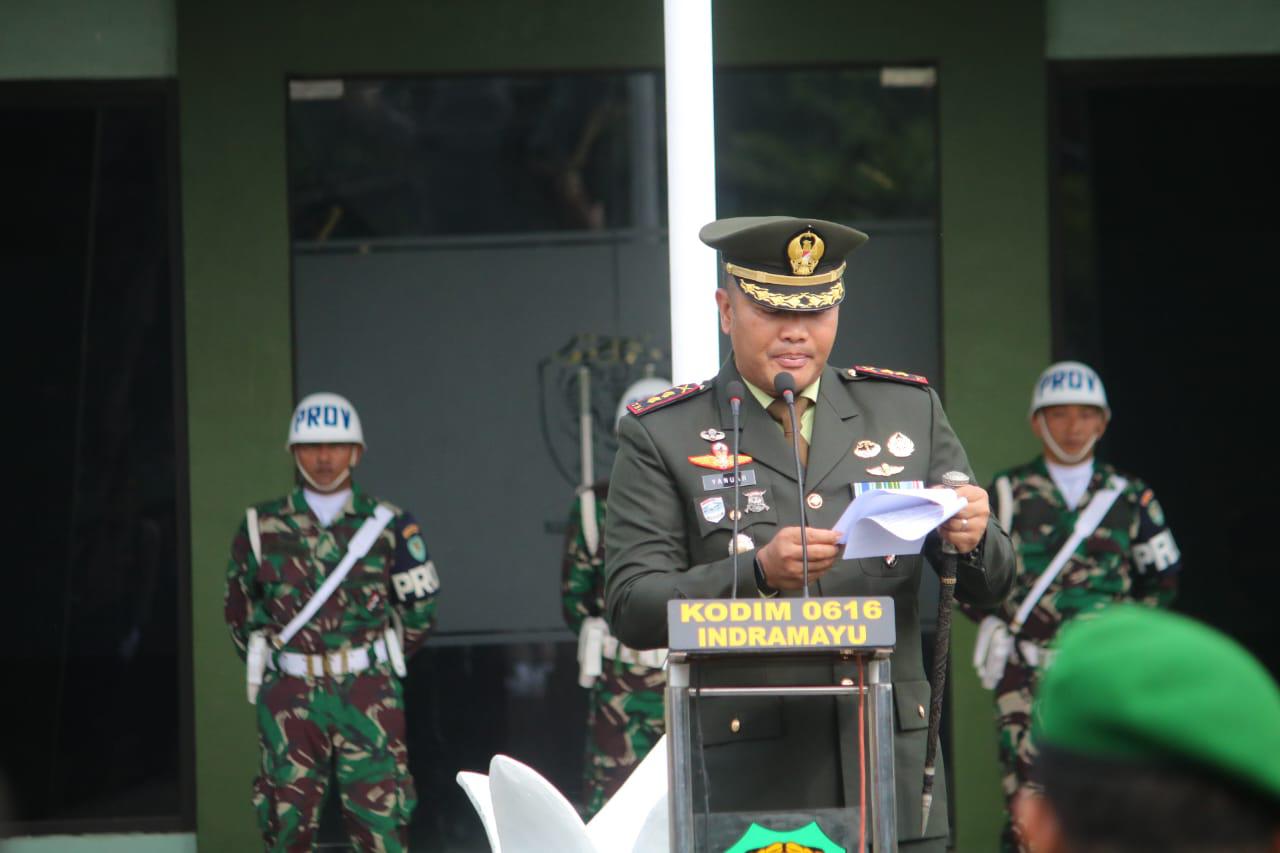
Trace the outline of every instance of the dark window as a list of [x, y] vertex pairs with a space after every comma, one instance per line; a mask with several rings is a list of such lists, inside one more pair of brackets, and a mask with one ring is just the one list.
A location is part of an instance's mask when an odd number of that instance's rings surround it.
[[1183, 572], [1175, 607], [1236, 637], [1279, 675], [1280, 657], [1273, 604], [1280, 589], [1262, 543], [1271, 518], [1268, 474], [1270, 377], [1274, 360], [1269, 302], [1280, 273], [1276, 244], [1280, 220], [1275, 194], [1280, 185], [1280, 136], [1268, 106], [1280, 100], [1280, 60], [1262, 59], [1060, 63], [1054, 66], [1054, 355], [1093, 363], [1105, 382], [1113, 414], [1099, 456], [1142, 478], [1157, 495], [1183, 556]]
[[715, 77], [717, 210], [719, 217], [787, 212], [852, 223], [936, 219], [938, 206], [937, 136], [935, 72], [932, 68], [834, 68], [800, 69], [725, 69]]
[[191, 827], [191, 794], [188, 611], [186, 530], [178, 346], [180, 323], [174, 256], [173, 99], [163, 85], [0, 85], [0, 179], [7, 201], [0, 209], [0, 278], [18, 309], [9, 322], [13, 382], [8, 400], [10, 485], [27, 493], [10, 495], [17, 512], [8, 537], [0, 620], [0, 655], [6, 675], [5, 736], [0, 743], [0, 774], [6, 777], [10, 812], [23, 832]]
[[[662, 130], [655, 74], [611, 74], [292, 82], [289, 121], [289, 161], [293, 237], [298, 240], [484, 235], [626, 228], [642, 224], [633, 208], [631, 167], [636, 161], [635, 144]], [[657, 194], [661, 181], [643, 188]], [[665, 202], [652, 208], [665, 211]]]

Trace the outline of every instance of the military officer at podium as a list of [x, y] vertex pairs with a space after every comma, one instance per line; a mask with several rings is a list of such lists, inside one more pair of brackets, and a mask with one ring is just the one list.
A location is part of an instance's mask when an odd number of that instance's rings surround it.
[[[640, 649], [666, 645], [666, 602], [678, 598], [728, 598], [733, 584], [733, 488], [723, 468], [734, 438], [727, 384], [738, 379], [746, 386], [741, 411], [741, 507], [737, 585], [741, 596], [801, 596], [802, 572], [799, 499], [790, 422], [784, 403], [774, 399], [775, 377], [785, 371], [795, 378], [807, 507], [810, 593], [831, 596], [891, 595], [895, 600], [897, 645], [892, 661], [896, 711], [895, 766], [898, 838], [911, 850], [944, 850], [947, 832], [946, 791], [939, 782], [928, 827], [919, 833], [929, 690], [922, 659], [917, 592], [925, 558], [917, 555], [843, 561], [832, 526], [851, 501], [869, 489], [937, 485], [948, 470], [972, 474], [963, 448], [925, 377], [864, 366], [838, 368], [827, 365], [847, 287], [857, 288], [846, 272], [846, 257], [867, 240], [866, 234], [835, 222], [785, 217], [752, 217], [719, 220], [703, 227], [699, 238], [722, 254], [722, 275], [716, 298], [722, 330], [731, 338], [733, 353], [713, 380], [680, 386], [632, 405], [620, 424], [606, 537], [607, 616], [619, 641]], [[706, 700], [700, 712], [707, 795], [712, 813], [857, 807], [859, 791], [853, 699], [763, 698]], [[959, 490], [969, 503], [938, 532], [959, 551], [957, 598], [989, 605], [1003, 600], [1013, 580], [1014, 558], [1008, 538], [990, 517], [987, 493], [974, 485]], [[787, 673], [793, 683], [830, 683], [853, 673], [853, 665], [806, 662]], [[765, 677], [757, 664], [717, 672], [723, 683], [758, 684]]]

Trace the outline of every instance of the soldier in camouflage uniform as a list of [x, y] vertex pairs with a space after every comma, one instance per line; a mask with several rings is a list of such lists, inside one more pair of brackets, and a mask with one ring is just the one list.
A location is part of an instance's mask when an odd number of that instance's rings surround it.
[[288, 442], [304, 484], [284, 497], [249, 509], [233, 540], [227, 578], [225, 613], [238, 654], [253, 661], [254, 636], [278, 637], [341, 562], [358, 531], [376, 514], [384, 523], [368, 550], [308, 621], [280, 649], [278, 641], [265, 644], [268, 666], [255, 696], [261, 758], [252, 798], [267, 851], [314, 850], [320, 812], [331, 771], [336, 772], [347, 831], [356, 850], [407, 850], [407, 825], [417, 800], [407, 759], [402, 689], [392, 670], [402, 670], [404, 658], [420, 648], [433, 624], [438, 580], [419, 527], [409, 513], [379, 502], [351, 483], [351, 472], [365, 447], [358, 417], [350, 402], [334, 394], [316, 394], [304, 399], [295, 412]]
[[[583, 815], [589, 819], [608, 801], [663, 734], [665, 676], [661, 668], [665, 653], [661, 650], [637, 652], [615, 641], [604, 620], [604, 531], [608, 485], [606, 480], [580, 493], [571, 510], [562, 566], [562, 603], [566, 623], [579, 637], [580, 683], [590, 691], [584, 768]], [[620, 419], [627, 403], [667, 388], [669, 381], [649, 377], [632, 384], [624, 393], [617, 415]], [[590, 513], [592, 519], [584, 520], [584, 512]]]
[[[1000, 761], [1004, 769], [1003, 788], [1008, 808], [1019, 791], [1031, 787], [1031, 767], [1037, 752], [1029, 733], [1032, 698], [1047, 659], [1046, 648], [1065, 622], [1114, 602], [1132, 600], [1154, 607], [1166, 607], [1175, 595], [1181, 556], [1157, 499], [1144, 483], [1094, 459], [1094, 446], [1105, 430], [1111, 414], [1101, 381], [1090, 367], [1077, 362], [1062, 362], [1046, 368], [1036, 384], [1031, 410], [1031, 426], [1044, 448], [1043, 456], [999, 474], [989, 491], [994, 496], [996, 513], [1010, 534], [1018, 556], [1018, 572], [1012, 593], [994, 612], [963, 604], [962, 610], [994, 631], [1011, 631], [1002, 675], [997, 667], [986, 678], [994, 684]], [[1096, 528], [1080, 543], [1016, 630], [1016, 616], [1041, 576], [1070, 537], [1081, 514], [1100, 490], [1123, 486]], [[1007, 812], [1001, 843], [1002, 850], [1015, 851], [1021, 847]]]

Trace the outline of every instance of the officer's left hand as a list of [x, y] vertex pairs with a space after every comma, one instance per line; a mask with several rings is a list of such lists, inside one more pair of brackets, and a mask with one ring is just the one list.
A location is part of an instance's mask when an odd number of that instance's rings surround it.
[[968, 504], [949, 520], [939, 527], [939, 532], [943, 539], [951, 544], [962, 554], [975, 550], [985, 534], [990, 511], [988, 495], [984, 489], [973, 485], [964, 485], [956, 489], [957, 494], [967, 499]]

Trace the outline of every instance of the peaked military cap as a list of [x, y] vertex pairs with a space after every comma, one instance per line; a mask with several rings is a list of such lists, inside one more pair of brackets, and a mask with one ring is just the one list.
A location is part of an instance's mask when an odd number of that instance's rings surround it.
[[720, 251], [727, 272], [750, 299], [769, 308], [794, 311], [820, 311], [838, 305], [845, 296], [844, 276], [847, 255], [869, 240], [865, 233], [835, 222], [779, 216], [730, 218], [711, 222], [700, 230], [699, 237], [705, 244]]
[[1186, 763], [1254, 789], [1280, 804], [1280, 689], [1260, 662], [1230, 637], [1187, 617], [1134, 604], [1120, 604], [1072, 620], [1060, 633], [1055, 652], [1040, 683], [1033, 710], [1032, 735], [1037, 743], [1085, 756], [1148, 763]]

